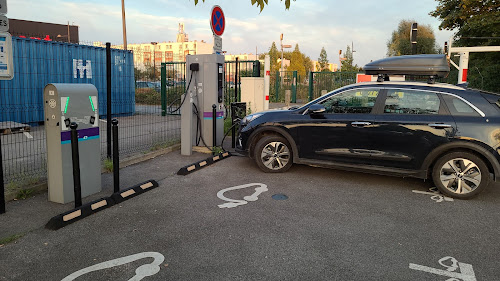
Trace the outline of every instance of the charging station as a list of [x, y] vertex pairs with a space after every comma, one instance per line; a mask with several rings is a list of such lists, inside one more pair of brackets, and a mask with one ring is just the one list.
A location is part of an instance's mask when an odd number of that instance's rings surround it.
[[[207, 55], [188, 55], [186, 59], [187, 77], [187, 88], [185, 96], [182, 98], [183, 102], [181, 108], [181, 155], [192, 155], [192, 146], [204, 146], [211, 147], [220, 145], [224, 132], [224, 65], [225, 59], [223, 55], [215, 54], [209, 54]], [[214, 136], [213, 123], [213, 118], [216, 118], [216, 123], [215, 137], [216, 143], [213, 143]], [[213, 117], [213, 105], [216, 105], [216, 113]]]
[[81, 183], [82, 197], [101, 192], [101, 174], [98, 99], [98, 93], [96, 87], [91, 84], [57, 84], [47, 84], [44, 89], [44, 103], [47, 156], [48, 191], [49, 201], [65, 204], [74, 200], [74, 191], [70, 125], [72, 121], [78, 124], [78, 140], [80, 155]]

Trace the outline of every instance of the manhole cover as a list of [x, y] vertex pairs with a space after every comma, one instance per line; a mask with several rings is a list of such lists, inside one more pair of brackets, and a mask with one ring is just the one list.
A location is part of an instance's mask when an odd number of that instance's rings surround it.
[[284, 194], [274, 194], [276, 195], [272, 195], [272, 199], [277, 200], [287, 200], [288, 198], [289, 197]]

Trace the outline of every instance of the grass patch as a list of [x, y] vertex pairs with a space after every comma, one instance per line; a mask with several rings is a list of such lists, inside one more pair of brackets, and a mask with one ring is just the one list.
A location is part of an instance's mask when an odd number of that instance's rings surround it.
[[217, 155], [223, 153], [224, 151], [224, 149], [222, 147], [218, 146], [212, 148], [212, 153], [213, 155]]
[[8, 237], [1, 239], [0, 240], [0, 247], [1, 247], [7, 244], [15, 241], [20, 238], [24, 236], [26, 234], [15, 234]]
[[155, 151], [168, 148], [180, 142], [180, 140], [176, 139], [172, 140], [171, 140], [164, 142], [159, 142], [154, 144], [153, 147], [152, 146], [150, 150], [151, 152]]
[[16, 195], [16, 199], [19, 200], [24, 200], [33, 196], [35, 190], [27, 188], [29, 189], [25, 189], [19, 190], [17, 194]]
[[110, 159], [106, 158], [103, 163], [103, 167], [106, 172], [112, 172], [113, 170], [113, 161]]

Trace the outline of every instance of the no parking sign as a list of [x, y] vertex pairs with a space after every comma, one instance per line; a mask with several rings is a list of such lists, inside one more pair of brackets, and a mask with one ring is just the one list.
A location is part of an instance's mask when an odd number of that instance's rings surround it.
[[216, 5], [212, 8], [211, 14], [211, 18], [210, 23], [213, 34], [217, 36], [221, 36], [223, 33], [225, 29], [225, 19], [224, 14], [220, 6]]

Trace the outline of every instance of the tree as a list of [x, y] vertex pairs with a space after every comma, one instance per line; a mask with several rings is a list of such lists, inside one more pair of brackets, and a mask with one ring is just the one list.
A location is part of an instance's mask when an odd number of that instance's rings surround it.
[[[407, 20], [401, 20], [398, 26], [397, 30], [393, 31], [390, 39], [387, 44], [388, 52], [387, 50], [387, 55], [390, 56], [411, 55], [412, 53], [411, 49], [410, 34], [412, 23], [415, 21]], [[429, 25], [422, 25], [418, 24], [417, 50], [416, 54], [435, 54], [439, 52], [440, 48], [436, 45], [434, 33]]]
[[[430, 15], [436, 17], [442, 21], [439, 28], [449, 30], [458, 29], [452, 46], [463, 46], [467, 47], [478, 46], [500, 46], [500, 2], [493, 0], [465, 0], [461, 1], [453, 0], [438, 0], [438, 5], [434, 11], [430, 12]], [[497, 74], [500, 70], [500, 52], [490, 52], [488, 53], [470, 53], [469, 60], [469, 65], [468, 80], [471, 86], [494, 92], [500, 92], [500, 81], [497, 77]]]
[[297, 71], [297, 74], [302, 77], [305, 77], [306, 71], [305, 66], [304, 68], [303, 54], [300, 52], [298, 44], [296, 44], [295, 48], [291, 55], [290, 64], [290, 65], [287, 69], [287, 70], [292, 71]]
[[306, 72], [313, 71], [313, 63], [310, 57], [302, 53], [302, 58], [304, 66]]
[[329, 62], [328, 60], [326, 51], [324, 47], [322, 47], [319, 58], [318, 59], [317, 67], [316, 67], [318, 71], [324, 72], [328, 72], [330, 71], [329, 66]]
[[279, 70], [280, 70], [281, 65], [277, 60], [281, 58], [280, 53], [277, 48], [275, 42], [273, 42], [270, 48], [268, 53], [270, 57], [271, 72], [273, 72], [273, 73]]
[[349, 45], [347, 45], [346, 50], [345, 54], [344, 52], [344, 56], [341, 60], [341, 71], [344, 72], [357, 72], [359, 71], [359, 67], [357, 65], [353, 65], [353, 54]]
[[[260, 8], [261, 13], [262, 11], [267, 3], [268, 5], [268, 0], [251, 0], [251, 3], [252, 5], [257, 4], [257, 7], [261, 7]], [[291, 2], [290, 0], [285, 0], [285, 6], [287, 10], [289, 9]], [[194, 0], [195, 5], [197, 5], [199, 1], [200, 0]], [[204, 2], [205, 2], [205, 0], [201, 0]], [[279, 0], [282, 2], [283, 2], [283, 0]]]

